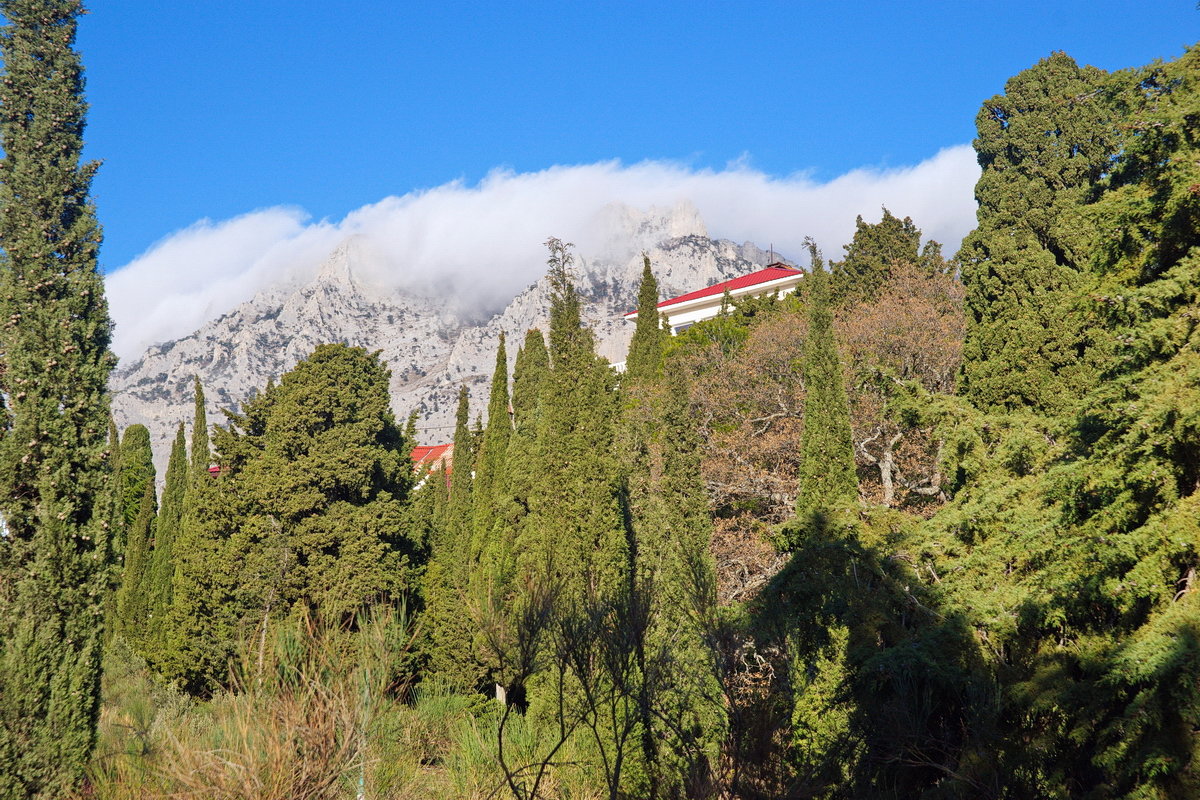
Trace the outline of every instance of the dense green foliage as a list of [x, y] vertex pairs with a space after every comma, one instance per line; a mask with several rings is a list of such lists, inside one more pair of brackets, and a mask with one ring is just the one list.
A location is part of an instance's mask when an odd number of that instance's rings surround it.
[[880, 223], [865, 223], [861, 215], [857, 217], [856, 228], [852, 241], [844, 247], [846, 256], [842, 261], [831, 264], [832, 280], [830, 293], [835, 302], [844, 302], [849, 299], [875, 298], [899, 265], [916, 265], [922, 272], [935, 273], [946, 270], [939, 243], [932, 240], [921, 246], [921, 233], [910, 217], [898, 219], [885, 206]]
[[804, 433], [801, 443], [801, 471], [796, 506], [797, 517], [801, 522], [813, 512], [841, 507], [857, 498], [857, 486], [848, 401], [844, 383], [842, 366], [833, 332], [829, 293], [829, 275], [825, 271], [815, 246], [811, 246], [812, 268], [805, 287], [808, 324], [802, 369], [805, 390]]
[[[416, 475], [409, 457], [419, 416], [402, 433], [389, 410], [388, 373], [375, 353], [325, 344], [210, 431], [198, 380], [190, 457], [179, 426], [157, 516], [146, 429], [132, 425], [103, 475], [103, 395], [105, 318], [68, 314], [90, 359], [72, 367], [71, 391], [51, 401], [29, 366], [47, 354], [6, 327], [3, 547], [0, 796], [50, 795], [74, 782], [90, 741], [95, 669], [102, 605], [116, 622], [108, 684], [122, 711], [106, 719], [105, 738], [162, 751], [113, 761], [142, 796], [225, 791], [225, 796], [377, 796], [715, 798], [1164, 800], [1200, 794], [1200, 410], [1200, 48], [1172, 62], [1108, 74], [1056, 53], [1013, 78], [979, 113], [978, 225], [949, 264], [909, 217], [858, 223], [844, 259], [825, 272], [816, 248], [799, 296], [732, 299], [718, 315], [673, 338], [657, 316], [658, 283], [644, 258], [638, 320], [623, 373], [598, 358], [573, 275], [571, 244], [548, 240], [549, 329], [527, 331], [509, 375], [508, 342], [499, 337], [485, 424], [461, 387], [452, 461]], [[90, 425], [71, 454], [49, 446], [66, 423], [29, 410], [71, 412]], [[119, 591], [108, 591], [106, 520], [124, 549]], [[151, 669], [167, 680], [144, 689], [158, 709], [142, 720], [130, 687]], [[9, 248], [4, 302], [30, 291]], [[64, 735], [53, 742], [31, 713], [48, 714]], [[83, 581], [47, 584], [38, 570]]]
[[388, 371], [366, 350], [325, 344], [274, 384], [247, 402], [240, 413], [227, 412], [230, 426], [216, 428], [214, 442], [221, 474], [200, 471], [204, 453], [192, 453], [193, 473], [187, 492], [181, 534], [175, 544], [176, 568], [164, 670], [194, 691], [207, 691], [224, 682], [227, 662], [240, 643], [274, 620], [310, 610], [345, 625], [370, 604], [403, 600], [413, 586], [413, 542], [406, 534], [404, 505], [411, 483], [409, 448], [388, 407]]
[[161, 504], [155, 523], [154, 544], [147, 573], [147, 623], [145, 649], [147, 659], [156, 664], [164, 648], [167, 634], [166, 621], [172, 602], [172, 588], [175, 571], [174, 547], [179, 533], [188, 482], [188, 459], [184, 426], [182, 421], [178, 427], [169, 458]]
[[96, 261], [101, 236], [88, 191], [97, 163], [81, 163], [85, 111], [82, 66], [74, 48], [79, 0], [5, 0], [0, 7], [7, 22], [0, 32], [0, 53], [5, 68], [0, 85], [0, 136], [5, 158], [0, 163], [0, 304], [2, 308], [0, 389], [6, 402], [0, 421], [0, 505], [5, 531], [0, 540], [0, 798], [59, 797], [79, 782], [93, 746], [99, 699], [103, 611], [110, 584], [110, 498], [106, 440], [109, 418], [106, 382], [114, 360], [109, 353], [110, 322]]

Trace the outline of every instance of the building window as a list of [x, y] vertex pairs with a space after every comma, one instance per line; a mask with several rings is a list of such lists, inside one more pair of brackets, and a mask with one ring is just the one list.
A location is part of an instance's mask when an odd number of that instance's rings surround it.
[[679, 335], [691, 327], [695, 323], [689, 322], [674, 327], [672, 332], [676, 335]]

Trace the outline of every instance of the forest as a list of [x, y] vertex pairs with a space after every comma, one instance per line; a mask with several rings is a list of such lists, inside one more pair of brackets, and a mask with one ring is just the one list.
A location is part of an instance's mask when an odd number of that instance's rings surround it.
[[[623, 372], [597, 356], [573, 278], [573, 245], [548, 238], [549, 325], [512, 342], [500, 337], [487, 405], [460, 392], [452, 462], [414, 469], [417, 414], [400, 421], [390, 408], [388, 368], [375, 352], [330, 342], [212, 422], [197, 378], [193, 420], [178, 427], [165, 476], [156, 476], [146, 427], [116, 428], [107, 405], [110, 323], [95, 259], [101, 238], [88, 188], [97, 165], [80, 160], [86, 107], [74, 31], [79, 3], [6, 0], [0, 88], [0, 398], [0, 798], [330, 799], [1019, 798], [1164, 800], [1200, 796], [1200, 147], [1200, 52], [1109, 74], [1056, 52], [1013, 77], [977, 114], [977, 225], [952, 257], [889, 208], [877, 224], [858, 219], [853, 239], [829, 262], [813, 243], [797, 294], [725, 301], [721, 314], [674, 337], [654, 314], [640, 313]], [[637, 307], [649, 310], [662, 298], [647, 257]]]

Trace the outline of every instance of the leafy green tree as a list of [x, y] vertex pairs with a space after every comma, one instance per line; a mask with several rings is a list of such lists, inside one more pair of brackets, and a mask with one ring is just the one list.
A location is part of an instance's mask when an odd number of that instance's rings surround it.
[[77, 18], [84, 11], [79, 0], [6, 0], [0, 4], [6, 23], [0, 31], [0, 56], [5, 67], [0, 85], [0, 138], [5, 156], [0, 163], [0, 319], [0, 392], [6, 402], [0, 422], [0, 507], [5, 531], [0, 544], [0, 678], [0, 797], [65, 797], [79, 783], [94, 743], [99, 697], [100, 657], [110, 562], [108, 467], [106, 460], [110, 322], [96, 261], [101, 235], [89, 193], [97, 162], [81, 163], [86, 109], [83, 72], [75, 45]]

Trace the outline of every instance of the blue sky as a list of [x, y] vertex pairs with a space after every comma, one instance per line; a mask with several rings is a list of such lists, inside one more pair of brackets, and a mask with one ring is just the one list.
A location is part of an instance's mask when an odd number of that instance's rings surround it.
[[226, 220], [261, 208], [294, 205], [315, 220], [340, 218], [369, 203], [457, 180], [473, 185], [498, 166], [520, 173], [608, 160], [673, 162], [692, 170], [721, 169], [732, 163], [772, 176], [828, 181], [856, 167], [885, 169], [917, 164], [973, 136], [973, 117], [982, 100], [1002, 90], [1004, 79], [1056, 49], [1109, 70], [1177, 56], [1200, 32], [1195, 0], [1083, 0], [1028, 2], [639, 2], [577, 3], [359, 2], [94, 0], [78, 39], [88, 73], [88, 154], [105, 162], [93, 188], [107, 237], [101, 260], [107, 270], [125, 264], [157, 241], [201, 219]]

